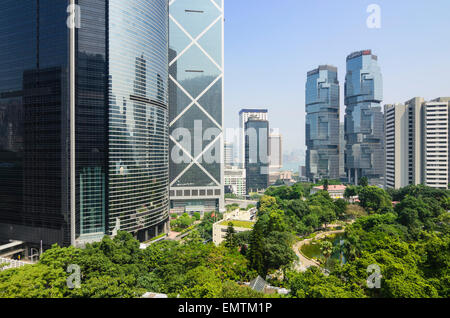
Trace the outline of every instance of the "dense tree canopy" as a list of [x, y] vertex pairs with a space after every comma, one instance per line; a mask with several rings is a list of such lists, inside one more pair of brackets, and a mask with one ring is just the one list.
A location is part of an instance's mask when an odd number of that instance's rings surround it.
[[[114, 237], [105, 236], [101, 242], [88, 244], [84, 249], [54, 246], [43, 254], [38, 264], [0, 271], [0, 297], [98, 297], [115, 298], [140, 297], [147, 291], [165, 293], [172, 297], [237, 297], [250, 298], [268, 296], [254, 291], [238, 282], [249, 282], [259, 274], [264, 278], [271, 273], [270, 283], [292, 290], [288, 297], [312, 298], [349, 297], [450, 297], [450, 201], [448, 191], [419, 186], [410, 186], [402, 189], [385, 191], [368, 185], [347, 188], [346, 197], [359, 195], [360, 205], [350, 204], [345, 200], [333, 200], [325, 190], [309, 195], [311, 184], [297, 184], [292, 187], [271, 187], [258, 203], [258, 219], [252, 231], [236, 233], [229, 226], [226, 243], [219, 246], [210, 243], [213, 223], [223, 217], [217, 213], [207, 213], [201, 222], [182, 242], [164, 240], [150, 245], [144, 250], [130, 233], [120, 232]], [[340, 220], [339, 226], [346, 224], [343, 242], [339, 247], [347, 262], [336, 264], [325, 272], [324, 268], [311, 267], [304, 272], [296, 272], [293, 263], [297, 258], [292, 248], [296, 241], [325, 230], [324, 225]], [[380, 269], [380, 288], [371, 288], [367, 283], [369, 275], [368, 268], [375, 265]], [[71, 288], [67, 283], [75, 272], [67, 270], [72, 265], [80, 266], [80, 288]], [[336, 248], [330, 241], [322, 240], [319, 246], [324, 257], [331, 257]], [[353, 223], [343, 223], [351, 218]]]

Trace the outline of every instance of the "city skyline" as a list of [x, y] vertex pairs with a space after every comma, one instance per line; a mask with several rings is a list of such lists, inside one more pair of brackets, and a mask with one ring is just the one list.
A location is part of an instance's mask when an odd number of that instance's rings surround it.
[[345, 1], [269, 0], [4, 0], [0, 13], [0, 298], [149, 299], [172, 298], [174, 304], [155, 304], [166, 313], [206, 315], [278, 313], [281, 309], [303, 308], [306, 299], [374, 299], [448, 299], [450, 295], [450, 127], [449, 0], [437, 0], [430, 7], [417, 0], [349, 0]]
[[[280, 133], [284, 135], [285, 154], [297, 149], [305, 150], [304, 119], [305, 115], [304, 90], [306, 79], [303, 74], [319, 65], [334, 64], [338, 69], [340, 83], [345, 83], [345, 59], [348, 54], [359, 50], [370, 49], [378, 55], [384, 78], [384, 98], [381, 105], [402, 102], [415, 94], [429, 100], [436, 96], [447, 96], [446, 76], [450, 71], [450, 66], [446, 60], [450, 45], [445, 39], [450, 23], [446, 16], [450, 5], [449, 1], [440, 1], [431, 7], [422, 1], [376, 1], [381, 9], [381, 29], [369, 29], [365, 23], [370, 14], [366, 11], [371, 1], [348, 1], [343, 4], [330, 1], [312, 2], [285, 0], [273, 6], [271, 1], [248, 0], [244, 2], [230, 1], [226, 3], [225, 21], [225, 128], [238, 127], [237, 113], [243, 108], [267, 108], [271, 114], [271, 126], [280, 128]], [[344, 120], [344, 92], [342, 86], [340, 117]], [[318, 19], [326, 22], [310, 27]], [[258, 67], [267, 64], [270, 60], [271, 68]], [[269, 22], [262, 17], [271, 16]], [[409, 85], [397, 85], [407, 81]], [[439, 49], [431, 50], [437, 44]], [[267, 38], [272, 40], [268, 46]], [[419, 16], [422, 23], [417, 23]], [[417, 44], [413, 49], [411, 43]]]

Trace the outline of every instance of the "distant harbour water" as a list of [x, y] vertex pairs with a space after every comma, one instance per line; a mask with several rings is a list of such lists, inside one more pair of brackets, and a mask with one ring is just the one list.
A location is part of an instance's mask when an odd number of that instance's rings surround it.
[[304, 165], [304, 163], [300, 162], [291, 162], [289, 163], [283, 163], [283, 168], [280, 170], [285, 171], [291, 171], [295, 173], [297, 173], [299, 171], [299, 167]]

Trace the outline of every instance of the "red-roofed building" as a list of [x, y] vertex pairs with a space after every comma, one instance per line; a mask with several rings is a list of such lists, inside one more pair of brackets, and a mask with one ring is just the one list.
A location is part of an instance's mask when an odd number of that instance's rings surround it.
[[[346, 186], [344, 185], [329, 185], [328, 188], [328, 192], [331, 198], [336, 199], [343, 199], [344, 197], [344, 193], [346, 189]], [[318, 187], [313, 187], [311, 191], [311, 194], [314, 194], [320, 191], [322, 191], [324, 190], [324, 186], [316, 186]]]

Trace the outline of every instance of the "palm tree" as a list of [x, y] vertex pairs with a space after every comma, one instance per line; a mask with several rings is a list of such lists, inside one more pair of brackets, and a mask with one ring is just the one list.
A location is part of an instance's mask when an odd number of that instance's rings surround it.
[[330, 241], [326, 240], [325, 240], [321, 242], [320, 247], [322, 253], [325, 258], [325, 264], [327, 263], [328, 259], [332, 254], [333, 250], [333, 245]]

